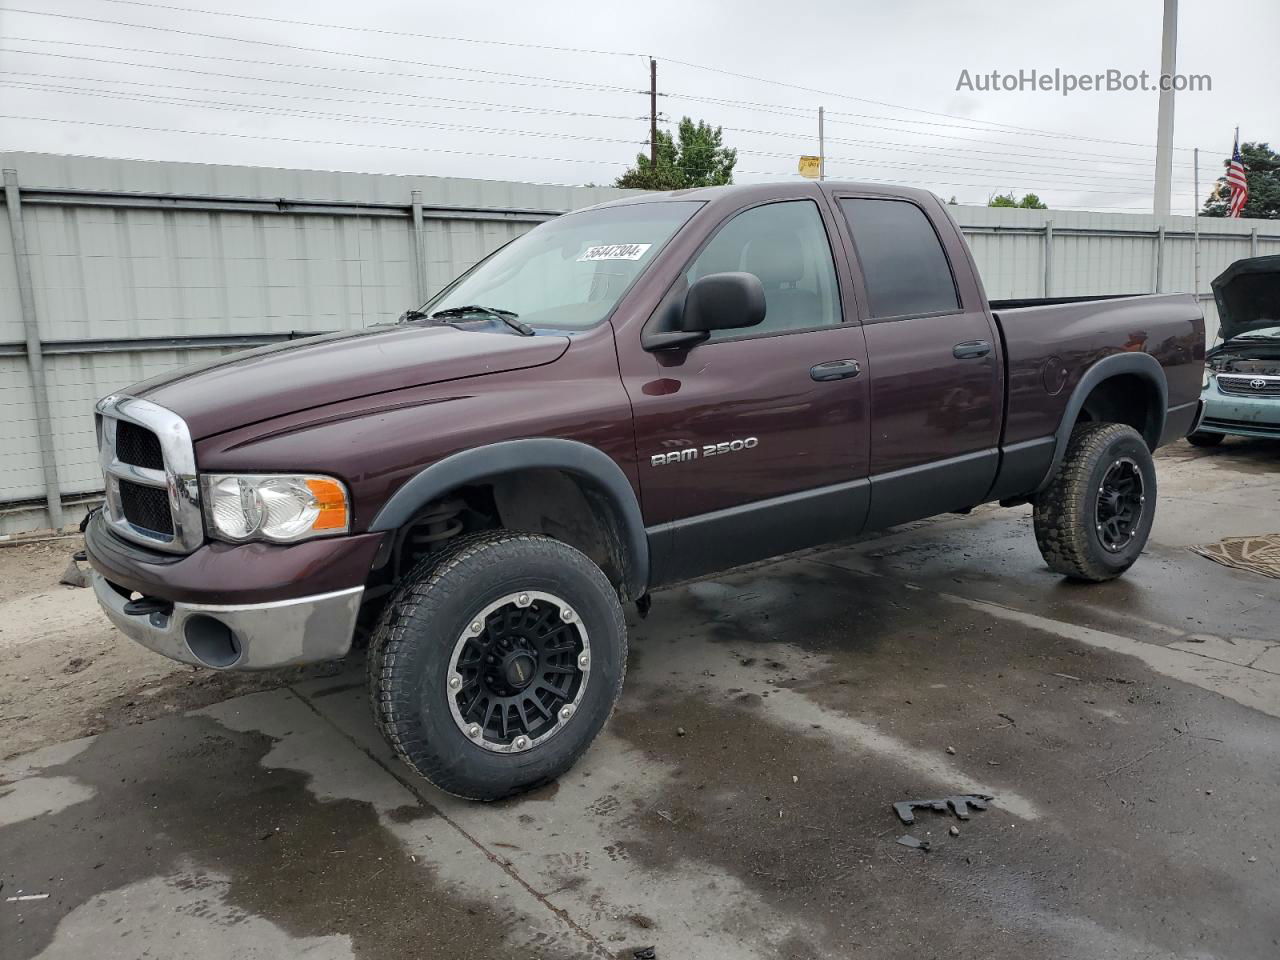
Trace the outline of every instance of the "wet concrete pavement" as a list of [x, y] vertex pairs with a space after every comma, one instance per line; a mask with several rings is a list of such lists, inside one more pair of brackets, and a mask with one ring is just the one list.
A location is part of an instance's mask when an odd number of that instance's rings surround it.
[[[659, 593], [648, 620], [633, 620], [628, 685], [618, 712], [583, 762], [559, 783], [517, 800], [481, 806], [439, 794], [392, 758], [371, 725], [359, 663], [340, 676], [316, 678], [25, 754], [0, 765], [0, 957], [387, 958], [625, 957], [650, 944], [661, 958], [983, 957], [1268, 957], [1280, 954], [1280, 762], [1280, 581], [1219, 567], [1185, 548], [1223, 536], [1280, 531], [1280, 445], [1230, 443], [1206, 454], [1179, 445], [1160, 458], [1161, 506], [1151, 550], [1123, 580], [1088, 588], [1065, 583], [1042, 567], [1025, 510], [980, 510]], [[994, 793], [996, 802], [964, 823], [926, 810], [910, 830], [893, 818], [892, 802], [960, 792]], [[907, 831], [933, 844], [928, 853], [895, 844]]]

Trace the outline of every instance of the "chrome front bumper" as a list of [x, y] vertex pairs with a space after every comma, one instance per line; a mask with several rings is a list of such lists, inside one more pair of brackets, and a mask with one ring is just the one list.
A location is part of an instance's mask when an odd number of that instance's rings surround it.
[[129, 601], [95, 570], [91, 579], [98, 602], [112, 623], [133, 640], [158, 653], [184, 663], [221, 669], [254, 670], [332, 660], [345, 656], [350, 649], [364, 587], [274, 602], [233, 606], [174, 603], [171, 610], [140, 614], [126, 613], [125, 606]]
[[1243, 436], [1280, 437], [1280, 396], [1270, 395], [1249, 396], [1223, 393], [1215, 378], [1203, 392], [1204, 412], [1198, 427], [1199, 431]]

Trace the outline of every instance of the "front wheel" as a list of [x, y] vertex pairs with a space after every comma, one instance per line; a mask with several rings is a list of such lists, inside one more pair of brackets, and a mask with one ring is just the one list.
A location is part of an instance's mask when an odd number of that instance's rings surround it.
[[1129, 425], [1112, 423], [1083, 423], [1072, 431], [1063, 461], [1049, 486], [1035, 498], [1033, 518], [1037, 543], [1049, 569], [1074, 579], [1098, 582], [1114, 578], [1129, 568], [1141, 553], [1151, 530], [1156, 504], [1156, 475], [1152, 457], [1141, 435]]
[[369, 681], [375, 716], [388, 743], [417, 773], [448, 792], [470, 799], [495, 800], [544, 784], [567, 771], [600, 732], [620, 693], [627, 657], [625, 624], [618, 596], [598, 567], [576, 549], [548, 537], [497, 531], [466, 536], [421, 563], [397, 590], [376, 628], [369, 653]]

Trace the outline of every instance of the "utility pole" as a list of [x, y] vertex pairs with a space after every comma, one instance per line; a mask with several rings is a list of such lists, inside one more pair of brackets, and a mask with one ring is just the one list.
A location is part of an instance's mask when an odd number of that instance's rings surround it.
[[650, 136], [650, 150], [651, 170], [656, 176], [657, 164], [657, 67], [656, 60], [650, 57], [650, 119], [651, 123]]
[[[1160, 89], [1159, 96], [1156, 162], [1153, 210], [1156, 217], [1169, 216], [1171, 207], [1172, 159], [1174, 122], [1174, 91], [1170, 89]], [[1176, 69], [1178, 0], [1164, 0], [1161, 60], [1161, 81], [1170, 84]]]
[[1194, 199], [1193, 197], [1193, 293], [1195, 294], [1197, 307], [1199, 303], [1200, 269], [1199, 214], [1199, 152], [1198, 147], [1193, 150]]
[[824, 108], [819, 105], [818, 112], [818, 129], [819, 151], [819, 172], [818, 179], [821, 181], [825, 179], [825, 161], [824, 138]]

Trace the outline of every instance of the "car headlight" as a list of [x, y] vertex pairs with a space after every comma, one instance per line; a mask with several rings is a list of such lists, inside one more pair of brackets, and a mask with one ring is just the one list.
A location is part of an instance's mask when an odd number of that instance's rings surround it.
[[346, 533], [349, 529], [349, 502], [345, 486], [335, 478], [313, 475], [204, 474], [202, 479], [204, 513], [209, 531], [214, 537], [235, 542], [262, 540], [280, 543], [293, 543], [313, 537]]
[[1202, 385], [1202, 389], [1206, 389], [1210, 386], [1212, 375], [1212, 371], [1206, 368], [1203, 379]]

